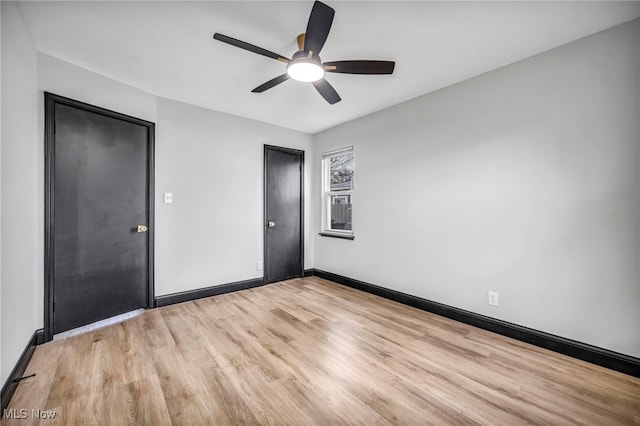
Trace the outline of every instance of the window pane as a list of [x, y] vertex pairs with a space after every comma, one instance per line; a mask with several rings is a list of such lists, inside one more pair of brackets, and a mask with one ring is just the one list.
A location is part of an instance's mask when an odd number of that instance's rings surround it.
[[335, 230], [352, 230], [352, 210], [351, 195], [330, 195], [330, 229]]
[[354, 171], [353, 156], [353, 152], [348, 152], [330, 157], [330, 191], [351, 190], [352, 188], [352, 180]]

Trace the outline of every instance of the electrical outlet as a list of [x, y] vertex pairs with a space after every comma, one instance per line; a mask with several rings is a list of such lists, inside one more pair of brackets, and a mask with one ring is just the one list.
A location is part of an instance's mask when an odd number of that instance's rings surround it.
[[168, 192], [166, 193], [164, 193], [164, 202], [165, 204], [169, 204], [173, 203], [173, 194]]
[[257, 269], [258, 271], [262, 271], [263, 269], [263, 261], [259, 260], [258, 262], [257, 260]]
[[492, 291], [488, 291], [488, 304], [492, 306], [499, 306], [499, 296], [498, 292]]

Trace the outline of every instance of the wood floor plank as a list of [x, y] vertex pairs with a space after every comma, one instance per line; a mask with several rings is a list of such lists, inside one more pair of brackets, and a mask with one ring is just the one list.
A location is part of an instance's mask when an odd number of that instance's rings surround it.
[[25, 374], [37, 373], [19, 385], [8, 409], [55, 410], [55, 419], [2, 419], [2, 425], [254, 425], [353, 425], [457, 425], [474, 424], [491, 425], [640, 424], [640, 379], [635, 378], [331, 282], [311, 276], [151, 310], [122, 323], [37, 347]]

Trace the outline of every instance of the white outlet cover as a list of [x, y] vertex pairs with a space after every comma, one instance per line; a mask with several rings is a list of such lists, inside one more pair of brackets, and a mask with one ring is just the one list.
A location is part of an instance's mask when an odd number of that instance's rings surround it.
[[164, 202], [165, 204], [169, 204], [173, 203], [173, 194], [169, 192], [165, 192], [167, 193], [164, 193]]
[[263, 261], [257, 261], [257, 269], [258, 271], [262, 271], [263, 269]]
[[499, 306], [499, 296], [498, 292], [492, 291], [488, 291], [488, 304], [492, 306]]

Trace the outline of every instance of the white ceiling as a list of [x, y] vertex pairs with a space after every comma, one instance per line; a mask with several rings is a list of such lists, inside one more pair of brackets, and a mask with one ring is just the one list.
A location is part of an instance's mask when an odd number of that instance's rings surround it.
[[310, 84], [288, 81], [261, 94], [250, 93], [251, 89], [284, 72], [285, 64], [212, 40], [215, 31], [290, 57], [296, 49], [295, 37], [305, 30], [313, 1], [259, 2], [127, 2], [21, 2], [21, 9], [38, 50], [156, 95], [309, 133], [314, 133], [500, 67], [627, 21], [640, 17], [640, 2], [587, 1], [504, 2], [464, 2], [326, 1], [336, 11], [332, 29], [321, 55], [323, 60], [366, 59], [396, 60], [396, 68], [393, 76], [362, 76], [331, 74], [326, 77], [342, 97], [342, 101], [332, 106], [326, 103]]

